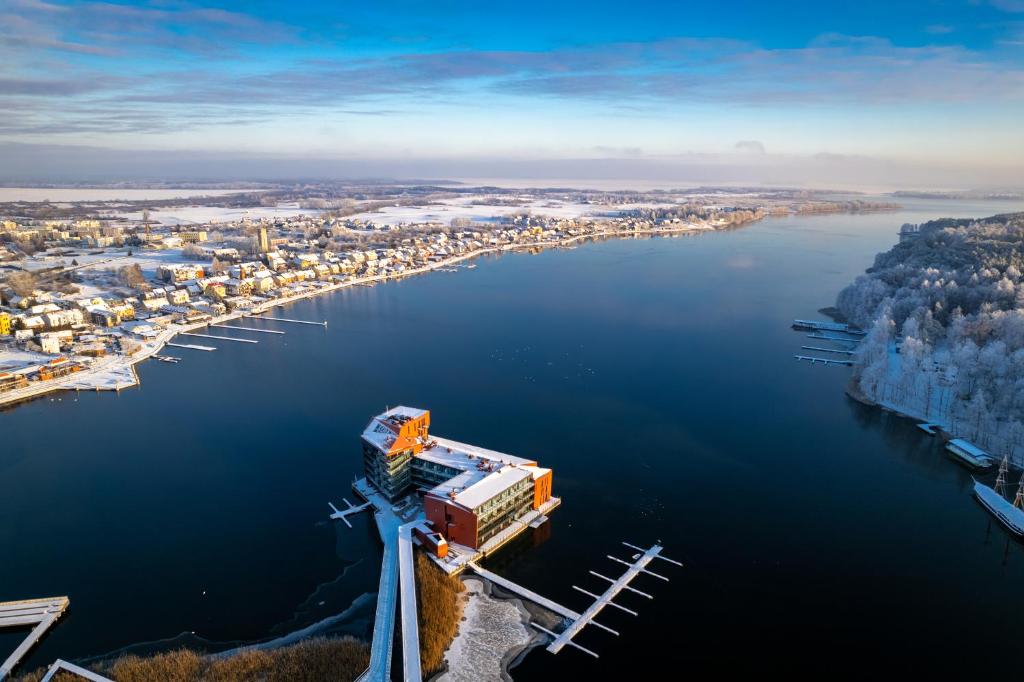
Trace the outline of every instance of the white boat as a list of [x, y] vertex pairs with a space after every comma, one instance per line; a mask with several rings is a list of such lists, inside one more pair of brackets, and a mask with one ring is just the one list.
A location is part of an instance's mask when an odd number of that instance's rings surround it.
[[946, 445], [946, 449], [957, 458], [968, 465], [975, 468], [989, 468], [995, 464], [995, 460], [987, 453], [971, 443], [962, 439], [952, 439]]
[[1013, 504], [1004, 498], [1005, 478], [1008, 468], [1007, 458], [1003, 458], [994, 487], [988, 487], [975, 480], [974, 491], [979, 502], [1006, 527], [1017, 536], [1024, 538], [1024, 474], [1022, 474]]

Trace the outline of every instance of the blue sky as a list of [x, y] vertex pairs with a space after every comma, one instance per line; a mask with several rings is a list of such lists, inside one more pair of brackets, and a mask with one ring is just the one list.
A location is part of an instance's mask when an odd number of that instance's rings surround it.
[[651, 2], [343, 2], [59, 2], [55, 0], [0, 0], [0, 142], [27, 145], [82, 145], [115, 150], [195, 151], [384, 160], [434, 159], [473, 160], [643, 159], [664, 164], [676, 159], [768, 169], [814, 161], [846, 159], [863, 174], [871, 163], [960, 170], [990, 181], [1019, 174], [1024, 153], [1024, 0], [655, 3]]

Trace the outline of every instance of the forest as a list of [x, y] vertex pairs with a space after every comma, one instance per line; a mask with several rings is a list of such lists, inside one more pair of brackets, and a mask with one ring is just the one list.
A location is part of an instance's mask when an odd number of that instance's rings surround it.
[[864, 398], [916, 418], [938, 423], [956, 436], [968, 439], [997, 456], [1008, 455], [1020, 466], [1024, 462], [1024, 217], [1024, 212], [973, 220], [945, 219], [903, 228], [904, 239], [890, 250], [877, 255], [873, 267], [840, 292], [836, 307], [850, 322], [869, 332], [858, 350], [852, 389]]

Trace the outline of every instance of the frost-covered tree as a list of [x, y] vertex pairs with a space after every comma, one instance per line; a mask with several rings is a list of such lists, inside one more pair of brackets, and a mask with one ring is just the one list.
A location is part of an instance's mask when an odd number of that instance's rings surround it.
[[837, 307], [852, 322], [869, 331], [858, 354], [854, 380], [862, 395], [915, 416], [942, 421], [950, 428], [999, 454], [1006, 453], [1024, 463], [1024, 270], [1024, 213], [977, 220], [940, 220], [922, 225], [914, 237], [877, 256], [873, 266], [838, 295]]

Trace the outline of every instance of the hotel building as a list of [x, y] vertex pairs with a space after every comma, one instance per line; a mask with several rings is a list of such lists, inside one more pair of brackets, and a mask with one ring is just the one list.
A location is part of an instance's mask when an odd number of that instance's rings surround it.
[[372, 419], [362, 434], [364, 465], [367, 480], [379, 492], [393, 502], [414, 491], [422, 494], [425, 514], [429, 524], [449, 542], [472, 548], [479, 548], [523, 516], [550, 506], [552, 477], [551, 469], [539, 467], [535, 461], [477, 447], [430, 435], [430, 413], [426, 410], [397, 406]]

